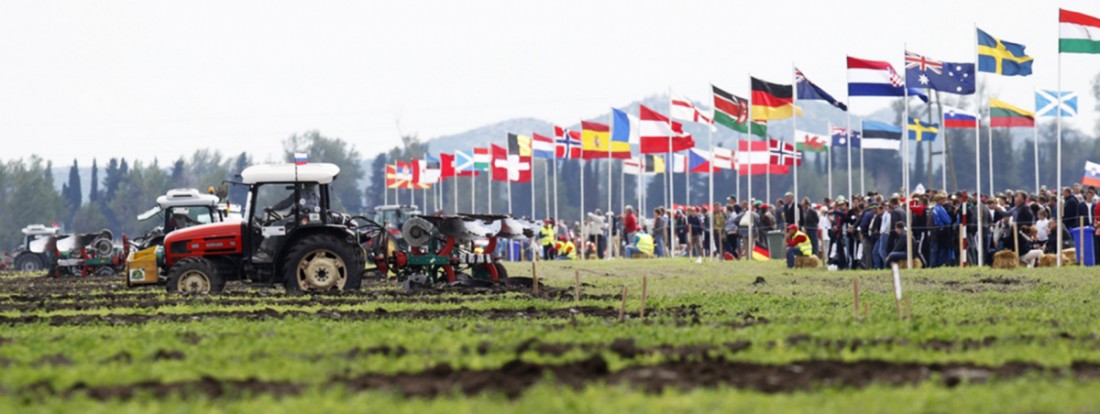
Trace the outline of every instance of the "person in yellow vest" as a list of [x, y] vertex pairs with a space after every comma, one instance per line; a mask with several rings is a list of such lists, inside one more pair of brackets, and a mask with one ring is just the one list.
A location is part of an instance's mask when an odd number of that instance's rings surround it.
[[787, 226], [786, 238], [787, 250], [786, 254], [787, 258], [787, 268], [793, 268], [795, 264], [795, 260], [796, 256], [808, 256], [812, 255], [812, 244], [807, 235], [798, 229], [797, 224], [792, 224]]
[[653, 257], [654, 249], [654, 240], [652, 236], [648, 234], [643, 230], [638, 230], [634, 235], [633, 245], [627, 245], [625, 256], [628, 258], [633, 258], [637, 255], [641, 257]]
[[541, 243], [543, 251], [543, 260], [553, 260], [555, 252], [554, 237], [555, 233], [552, 220], [547, 219], [539, 233]]
[[577, 255], [576, 248], [573, 242], [565, 236], [561, 236], [555, 245], [554, 248], [556, 252], [556, 260], [575, 260]]

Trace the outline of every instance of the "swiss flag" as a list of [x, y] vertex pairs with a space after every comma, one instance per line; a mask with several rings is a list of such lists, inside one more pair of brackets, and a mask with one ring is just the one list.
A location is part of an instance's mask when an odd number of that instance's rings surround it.
[[508, 181], [508, 172], [507, 165], [508, 153], [506, 148], [492, 144], [490, 150], [490, 162], [492, 178], [493, 181]]
[[440, 179], [452, 178], [456, 176], [454, 165], [455, 156], [452, 154], [440, 153], [439, 157], [441, 162], [440, 172]]

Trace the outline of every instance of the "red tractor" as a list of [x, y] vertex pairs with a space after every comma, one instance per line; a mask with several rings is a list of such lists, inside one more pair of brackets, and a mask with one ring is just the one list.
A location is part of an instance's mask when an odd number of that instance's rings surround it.
[[240, 280], [258, 284], [283, 284], [288, 291], [354, 290], [359, 288], [366, 259], [361, 246], [367, 236], [355, 223], [357, 219], [333, 211], [330, 202], [330, 185], [339, 174], [339, 167], [324, 162], [300, 165], [288, 164], [251, 166], [241, 173], [241, 185], [249, 186], [249, 196], [243, 219], [199, 225], [172, 232], [165, 236], [162, 254], [158, 254], [156, 270], [166, 280], [168, 292], [204, 293], [221, 291], [229, 280]]

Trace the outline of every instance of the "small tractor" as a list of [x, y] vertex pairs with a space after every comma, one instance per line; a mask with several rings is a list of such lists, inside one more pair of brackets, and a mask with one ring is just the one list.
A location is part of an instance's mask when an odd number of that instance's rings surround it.
[[282, 284], [289, 292], [308, 291], [351, 290], [359, 288], [366, 260], [361, 245], [369, 236], [358, 223], [371, 221], [361, 217], [351, 217], [331, 210], [330, 187], [340, 171], [336, 165], [325, 163], [310, 163], [302, 165], [286, 164], [258, 165], [242, 170], [240, 182], [235, 184], [249, 187], [248, 202], [243, 212], [243, 220], [202, 224], [166, 233], [163, 242], [163, 254], [144, 255], [139, 261], [136, 256], [131, 265], [132, 269], [140, 268], [164, 278], [168, 292], [206, 293], [223, 291], [227, 281], [240, 280], [259, 285]]
[[47, 244], [50, 238], [59, 234], [60, 229], [56, 227], [50, 227], [40, 224], [34, 224], [24, 227], [21, 231], [24, 236], [23, 244], [13, 252], [14, 256], [13, 261], [14, 270], [21, 271], [40, 271], [46, 269], [50, 262], [47, 252]]
[[167, 280], [160, 277], [156, 263], [164, 256], [163, 241], [166, 234], [198, 225], [225, 221], [229, 209], [219, 202], [219, 198], [212, 194], [202, 194], [196, 189], [174, 189], [161, 196], [157, 197], [155, 206], [136, 217], [141, 222], [149, 222], [156, 218], [161, 220], [141, 238], [135, 240], [135, 252], [128, 257], [126, 271], [128, 287], [143, 286], [163, 283]]
[[413, 205], [382, 205], [374, 208], [372, 212], [372, 220], [377, 223], [387, 228], [395, 229], [399, 232], [406, 220], [413, 217], [421, 215], [419, 208]]

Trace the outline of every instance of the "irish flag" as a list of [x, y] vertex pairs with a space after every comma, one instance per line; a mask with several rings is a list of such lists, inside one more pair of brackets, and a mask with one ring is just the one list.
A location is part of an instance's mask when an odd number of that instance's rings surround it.
[[1059, 48], [1060, 53], [1075, 53], [1100, 54], [1100, 19], [1076, 12], [1060, 9], [1059, 18], [1060, 25]]

